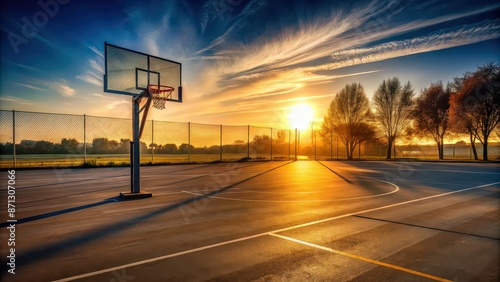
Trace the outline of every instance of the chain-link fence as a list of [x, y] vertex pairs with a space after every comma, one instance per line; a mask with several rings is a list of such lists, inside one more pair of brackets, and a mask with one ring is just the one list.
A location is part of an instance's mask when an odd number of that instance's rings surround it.
[[[273, 160], [314, 159], [318, 160], [333, 159], [347, 159], [346, 148], [334, 134], [323, 135], [317, 130], [286, 130], [273, 128], [250, 126], [230, 126], [147, 120], [141, 140], [141, 163], [159, 164], [164, 163], [202, 163], [247, 160]], [[0, 110], [0, 167], [30, 167], [94, 165], [130, 165], [130, 144], [132, 133], [131, 119], [126, 119], [90, 116]], [[394, 156], [402, 158], [438, 159], [437, 146], [406, 145], [396, 147]], [[387, 148], [384, 144], [366, 143], [356, 147], [353, 155], [353, 159], [385, 159]], [[472, 159], [473, 155], [470, 144], [446, 144], [444, 150], [444, 158], [449, 159]], [[500, 146], [492, 141], [489, 147], [489, 159], [500, 159]], [[477, 154], [482, 157], [482, 146], [477, 144]]]
[[[312, 159], [316, 160], [339, 159], [337, 160], [347, 159], [347, 151], [345, 146], [339, 138], [334, 133], [323, 136], [319, 130], [302, 130], [297, 133], [298, 155], [298, 159]], [[438, 159], [438, 150], [436, 145], [397, 145], [391, 149], [391, 157], [396, 158], [436, 159]], [[382, 142], [367, 142], [357, 146], [353, 152], [353, 159], [360, 159], [371, 160], [386, 159], [388, 147]], [[472, 148], [469, 144], [465, 144], [463, 141], [456, 144], [444, 144], [444, 158], [447, 159], [461, 160], [474, 159]], [[500, 160], [500, 144], [492, 140], [488, 146], [488, 155], [490, 160]], [[482, 159], [483, 153], [483, 147], [479, 142], [475, 146], [479, 159]]]
[[[132, 137], [132, 125], [130, 119], [89, 116], [0, 110], [0, 167], [28, 167], [98, 165], [130, 165], [130, 144]], [[231, 126], [161, 121], [147, 120], [141, 140], [141, 163], [159, 164], [164, 163], [202, 163], [247, 160], [290, 160], [295, 158], [294, 142], [294, 131], [248, 126]]]

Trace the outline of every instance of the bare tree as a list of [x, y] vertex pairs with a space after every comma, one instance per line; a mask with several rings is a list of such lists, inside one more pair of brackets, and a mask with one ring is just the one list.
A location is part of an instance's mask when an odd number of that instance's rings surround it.
[[282, 144], [285, 143], [288, 136], [288, 134], [289, 132], [285, 130], [279, 130], [277, 133], [277, 139], [274, 141], [278, 144]]
[[473, 73], [469, 75], [465, 75], [460, 89], [454, 98], [452, 103], [454, 118], [464, 123], [476, 138], [480, 141], [483, 146], [483, 160], [488, 160], [488, 140], [492, 131], [497, 127], [500, 122], [500, 65], [492, 63], [480, 67]]
[[424, 134], [430, 134], [436, 143], [438, 148], [439, 159], [444, 159], [444, 137], [448, 129], [448, 115], [450, 104], [449, 105], [451, 91], [449, 87], [444, 88], [442, 82], [432, 83], [429, 88], [425, 88], [417, 99], [413, 114], [415, 128], [420, 132]]
[[411, 121], [411, 112], [413, 104], [413, 100], [414, 92], [410, 83], [409, 82], [403, 86], [397, 77], [385, 80], [380, 84], [373, 97], [374, 115], [375, 119], [378, 123], [382, 133], [388, 144], [387, 159], [391, 159], [391, 150], [398, 136], [400, 136]]
[[368, 99], [361, 84], [352, 83], [354, 84], [347, 85], [339, 92], [335, 96], [332, 100], [329, 106], [327, 115], [325, 115], [322, 130], [324, 136], [335, 132], [341, 141], [346, 146], [347, 156], [348, 160], [352, 160], [354, 149], [361, 143], [373, 138], [375, 134], [375, 128], [367, 122], [371, 116], [370, 108]]
[[467, 134], [469, 135], [471, 150], [473, 153], [474, 160], [478, 160], [478, 155], [476, 147], [476, 142], [477, 138], [473, 131], [472, 121], [461, 116], [460, 112], [462, 107], [461, 108], [461, 104], [463, 99], [463, 95], [459, 94], [462, 88], [465, 80], [471, 76], [471, 73], [467, 72], [461, 77], [455, 77], [453, 82], [450, 85], [452, 89], [450, 100], [450, 109], [449, 114], [450, 128], [453, 132]]

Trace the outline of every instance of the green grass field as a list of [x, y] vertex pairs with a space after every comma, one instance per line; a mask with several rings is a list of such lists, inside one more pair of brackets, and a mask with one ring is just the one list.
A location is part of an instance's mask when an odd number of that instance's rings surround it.
[[[15, 167], [28, 167], [32, 168], [41, 167], [59, 167], [84, 166], [84, 154], [18, 154], [16, 157]], [[221, 156], [218, 154], [154, 154], [141, 154], [141, 164], [198, 163], [202, 163], [219, 162]], [[131, 163], [129, 154], [87, 154], [85, 161], [86, 166], [127, 166]], [[398, 158], [407, 158], [423, 160], [438, 160], [437, 149], [433, 146], [400, 146], [396, 156]], [[459, 145], [446, 145], [444, 156], [445, 160], [469, 160], [473, 158], [469, 146]], [[238, 161], [247, 157], [247, 153], [228, 153], [222, 155], [222, 162], [231, 162]], [[381, 160], [385, 159], [385, 151], [380, 151], [377, 156], [372, 154], [368, 155], [362, 153], [360, 158], [358, 155], [358, 151], [354, 151], [354, 159], [375, 160]], [[0, 168], [9, 168], [14, 167], [13, 155], [0, 155]], [[494, 143], [489, 148], [489, 158], [494, 161], [500, 159], [500, 147], [498, 143]], [[262, 154], [251, 153], [250, 158], [254, 160], [271, 160], [270, 153]], [[305, 150], [299, 152], [299, 159], [316, 159], [309, 147], [309, 151]], [[330, 150], [318, 150], [316, 158], [320, 160], [330, 159]], [[286, 160], [294, 158], [294, 154], [289, 155], [283, 155], [273, 154], [273, 160]], [[336, 151], [332, 151], [332, 159], [345, 159], [345, 153], [342, 149], [337, 157]], [[479, 158], [482, 159], [482, 148], [477, 146]]]
[[[84, 165], [84, 158], [83, 154], [25, 154], [17, 155], [15, 167], [57, 167], [80, 166]], [[154, 156], [150, 154], [141, 154], [141, 164], [154, 164], [177, 163], [201, 163], [220, 162], [220, 154], [189, 154], [155, 154]], [[88, 166], [117, 166], [130, 164], [130, 158], [129, 154], [88, 154], [85, 161]], [[10, 168], [14, 166], [13, 155], [0, 155], [0, 167], [5, 168]], [[222, 154], [222, 161], [226, 162], [237, 161], [247, 157], [247, 153], [243, 154]], [[270, 159], [270, 154], [251, 154], [251, 158], [261, 160]], [[273, 156], [273, 159], [288, 159], [288, 155], [284, 156], [281, 155], [277, 156]]]

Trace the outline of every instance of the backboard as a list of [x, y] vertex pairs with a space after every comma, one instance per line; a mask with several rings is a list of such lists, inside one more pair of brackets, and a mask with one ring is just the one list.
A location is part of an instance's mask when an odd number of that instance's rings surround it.
[[167, 100], [174, 102], [182, 102], [182, 67], [181, 63], [128, 49], [121, 47], [105, 43], [105, 63], [104, 86], [104, 92], [127, 95], [137, 96], [150, 85], [164, 85], [173, 87], [175, 89]]

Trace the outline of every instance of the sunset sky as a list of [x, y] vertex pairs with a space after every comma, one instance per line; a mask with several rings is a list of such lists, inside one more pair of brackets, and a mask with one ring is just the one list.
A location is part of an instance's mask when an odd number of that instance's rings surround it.
[[[1, 4], [1, 68], [0, 109], [92, 115], [130, 118], [131, 106], [130, 97], [103, 92], [104, 42], [178, 61], [183, 64], [183, 84], [184, 104], [169, 103], [164, 111], [152, 110], [149, 119], [235, 125], [254, 125], [287, 128], [296, 126], [296, 119], [314, 119], [320, 122], [333, 95], [348, 83], [360, 82], [370, 98], [382, 80], [395, 76], [412, 83], [416, 92], [438, 80], [446, 82], [491, 61], [500, 62], [500, 4], [496, 1], [324, 1], [218, 0], [196, 1], [111, 1], [41, 0], [47, 7], [40, 6], [37, 1], [3, 0]], [[299, 111], [310, 117], [294, 117]]]

